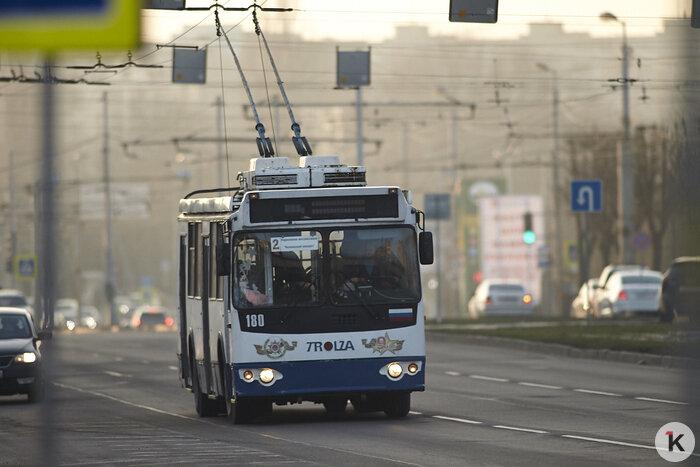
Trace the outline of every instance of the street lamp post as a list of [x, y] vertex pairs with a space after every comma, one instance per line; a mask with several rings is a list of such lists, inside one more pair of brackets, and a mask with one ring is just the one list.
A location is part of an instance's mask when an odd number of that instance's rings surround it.
[[536, 68], [541, 71], [551, 73], [553, 77], [552, 122], [552, 126], [553, 148], [551, 154], [552, 184], [552, 192], [553, 208], [555, 220], [553, 257], [555, 268], [555, 272], [552, 276], [558, 278], [554, 292], [554, 302], [557, 307], [553, 310], [555, 314], [560, 314], [562, 287], [563, 263], [561, 225], [561, 219], [559, 189], [558, 157], [559, 137], [559, 103], [558, 76], [557, 72], [543, 63], [537, 63]]
[[630, 134], [629, 86], [630, 82], [628, 72], [629, 49], [627, 41], [626, 23], [611, 13], [606, 12], [599, 15], [601, 20], [618, 22], [622, 27], [622, 77], [621, 82], [623, 93], [623, 113], [622, 117], [623, 135], [622, 144], [618, 164], [618, 197], [620, 216], [620, 225], [618, 235], [622, 263], [631, 264], [635, 262], [632, 238], [635, 226], [634, 197], [634, 177], [635, 163]]

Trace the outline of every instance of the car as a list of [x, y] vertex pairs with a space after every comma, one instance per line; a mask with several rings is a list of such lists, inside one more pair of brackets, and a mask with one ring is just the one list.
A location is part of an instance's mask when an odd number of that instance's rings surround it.
[[133, 313], [131, 321], [132, 328], [142, 330], [152, 329], [155, 330], [175, 330], [175, 322], [170, 314], [168, 309], [162, 306], [150, 305], [138, 307]]
[[0, 307], [12, 307], [25, 309], [31, 316], [34, 321], [36, 318], [34, 310], [29, 301], [21, 291], [13, 289], [0, 289]]
[[77, 328], [80, 322], [79, 317], [79, 304], [77, 300], [73, 298], [62, 298], [57, 300], [54, 309], [54, 329], [73, 331]]
[[41, 400], [43, 395], [43, 388], [41, 376], [41, 369], [40, 338], [46, 338], [50, 335], [43, 332], [37, 335], [31, 316], [25, 309], [10, 307], [0, 307], [0, 396], [27, 394], [29, 402], [37, 402]]
[[102, 316], [98, 308], [92, 305], [86, 305], [80, 307], [80, 326], [93, 330], [98, 327], [102, 326], [103, 322]]
[[600, 317], [599, 303], [609, 280], [614, 272], [626, 270], [638, 270], [646, 268], [640, 265], [626, 264], [610, 264], [605, 266], [600, 275], [596, 283], [592, 303], [593, 314]]
[[571, 318], [587, 318], [589, 314], [593, 314], [592, 302], [595, 294], [595, 286], [597, 283], [597, 278], [591, 278], [582, 285], [577, 295], [574, 299], [571, 305], [570, 314]]
[[532, 296], [526, 292], [524, 286], [518, 282], [505, 280], [485, 280], [477, 286], [473, 296], [468, 303], [468, 310], [471, 318], [477, 318], [486, 316], [527, 315], [533, 314], [533, 303]]
[[659, 314], [661, 322], [672, 322], [677, 316], [686, 316], [691, 319], [698, 319], [700, 308], [700, 257], [680, 257], [675, 259], [663, 275], [661, 291], [659, 298]]
[[597, 312], [600, 317], [639, 316], [658, 316], [658, 296], [661, 290], [662, 274], [658, 271], [654, 271], [644, 268], [638, 269], [626, 269], [613, 272], [610, 276], [605, 287], [597, 289]]

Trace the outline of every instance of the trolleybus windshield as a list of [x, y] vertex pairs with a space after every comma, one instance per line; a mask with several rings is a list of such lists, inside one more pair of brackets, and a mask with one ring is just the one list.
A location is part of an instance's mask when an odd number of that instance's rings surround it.
[[361, 229], [324, 229], [301, 231], [238, 232], [233, 241], [233, 290], [234, 304], [237, 309], [272, 307], [292, 307], [322, 305], [346, 306], [351, 305], [414, 303], [420, 300], [420, 290], [414, 229], [408, 227], [384, 227]]

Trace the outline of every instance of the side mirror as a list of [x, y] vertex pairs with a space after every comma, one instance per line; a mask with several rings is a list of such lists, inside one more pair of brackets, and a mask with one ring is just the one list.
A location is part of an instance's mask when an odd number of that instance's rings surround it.
[[419, 255], [420, 263], [424, 265], [428, 265], [433, 264], [434, 258], [433, 243], [432, 232], [420, 232], [418, 240], [419, 251]]
[[230, 262], [231, 255], [230, 254], [231, 251], [230, 244], [226, 243], [218, 243], [215, 248], [216, 266], [216, 270], [217, 276], [225, 276], [230, 275], [231, 271]]
[[45, 341], [43, 340], [48, 340], [52, 339], [52, 331], [48, 330], [42, 330], [37, 333], [38, 340]]

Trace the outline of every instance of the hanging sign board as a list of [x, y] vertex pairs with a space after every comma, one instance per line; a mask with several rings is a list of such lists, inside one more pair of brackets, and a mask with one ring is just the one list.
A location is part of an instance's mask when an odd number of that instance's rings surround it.
[[54, 52], [65, 49], [126, 49], [138, 46], [140, 39], [140, 9], [142, 0], [38, 0], [29, 1], [0, 0], [0, 49], [9, 50], [39, 50], [47, 52]]
[[360, 86], [366, 86], [370, 84], [370, 51], [337, 51], [337, 87], [352, 87], [356, 88]]
[[488, 23], [497, 23], [498, 0], [450, 0], [449, 22], [465, 22]]
[[173, 68], [172, 83], [181, 83], [204, 84], [206, 81], [206, 49], [197, 50], [180, 48], [175, 47], [173, 50]]

